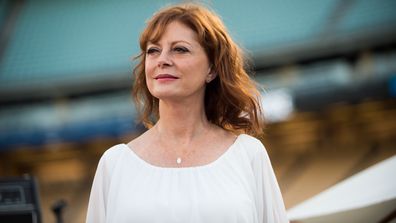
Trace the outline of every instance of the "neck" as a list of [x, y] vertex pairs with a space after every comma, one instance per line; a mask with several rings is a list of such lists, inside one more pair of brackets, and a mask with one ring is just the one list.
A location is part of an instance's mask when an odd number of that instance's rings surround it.
[[159, 107], [160, 117], [159, 121], [155, 124], [154, 128], [156, 128], [157, 132], [162, 139], [172, 139], [175, 143], [184, 144], [188, 144], [196, 138], [200, 136], [211, 128], [211, 126], [206, 117], [204, 109], [203, 103], [176, 103], [160, 101]]

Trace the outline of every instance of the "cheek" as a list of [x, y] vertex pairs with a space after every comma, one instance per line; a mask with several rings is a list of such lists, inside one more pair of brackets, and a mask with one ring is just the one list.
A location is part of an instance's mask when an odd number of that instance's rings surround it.
[[155, 67], [151, 65], [153, 64], [149, 62], [146, 62], [145, 65], [145, 69], [146, 83], [148, 84], [152, 78], [154, 74]]
[[145, 63], [145, 71], [146, 77], [152, 73], [153, 71], [153, 66], [151, 61], [150, 60], [146, 60]]
[[145, 79], [146, 85], [148, 89], [150, 92], [152, 91], [153, 81], [147, 73], [145, 75]]
[[146, 86], [147, 86], [150, 92], [151, 92], [152, 86], [152, 78], [151, 78], [153, 74], [153, 70], [154, 70], [150, 62], [146, 60], [145, 65], [144, 73], [145, 73]]
[[209, 67], [206, 61], [207, 60], [202, 60], [198, 61], [194, 61], [187, 64], [186, 65], [185, 70], [187, 70], [192, 73], [193, 73], [192, 78], [193, 78], [197, 81], [201, 82], [205, 82], [206, 79], [209, 72]]

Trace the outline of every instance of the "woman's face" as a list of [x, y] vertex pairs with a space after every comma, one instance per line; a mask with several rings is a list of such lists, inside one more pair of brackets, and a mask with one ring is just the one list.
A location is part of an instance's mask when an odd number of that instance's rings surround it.
[[168, 25], [159, 41], [155, 43], [151, 42], [147, 44], [145, 65], [146, 83], [150, 92], [153, 96], [162, 100], [180, 100], [187, 99], [196, 100], [203, 99], [205, 88], [205, 82], [213, 79], [208, 58], [203, 47], [199, 44], [196, 33], [191, 29], [182, 23], [175, 20]]

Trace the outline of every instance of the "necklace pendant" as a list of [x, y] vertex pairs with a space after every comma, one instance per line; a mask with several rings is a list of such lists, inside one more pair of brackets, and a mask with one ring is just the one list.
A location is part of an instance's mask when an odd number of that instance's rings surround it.
[[178, 157], [176, 161], [177, 164], [181, 164], [182, 161], [180, 157]]

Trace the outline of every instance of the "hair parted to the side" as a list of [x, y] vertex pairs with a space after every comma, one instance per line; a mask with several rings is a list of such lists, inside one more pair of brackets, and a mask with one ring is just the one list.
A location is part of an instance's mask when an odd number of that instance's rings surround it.
[[133, 87], [133, 94], [139, 114], [140, 120], [145, 126], [150, 128], [159, 117], [159, 100], [150, 94], [146, 84], [145, 69], [145, 61], [147, 42], [156, 42], [160, 39], [166, 28], [171, 22], [176, 21], [183, 23], [197, 33], [198, 39], [201, 45], [205, 50], [215, 74], [217, 74], [216, 78], [206, 85], [205, 96], [205, 110], [208, 121], [225, 129], [238, 133], [245, 133], [255, 135], [261, 134], [263, 130], [263, 116], [260, 104], [260, 93], [257, 89], [256, 83], [250, 79], [245, 69], [246, 61], [242, 52], [238, 46], [231, 38], [221, 20], [217, 15], [204, 6], [193, 3], [187, 3], [167, 7], [157, 12], [147, 23], [147, 25], [140, 37], [140, 43], [141, 53], [136, 57], [139, 61], [133, 72], [135, 76], [135, 81]]

